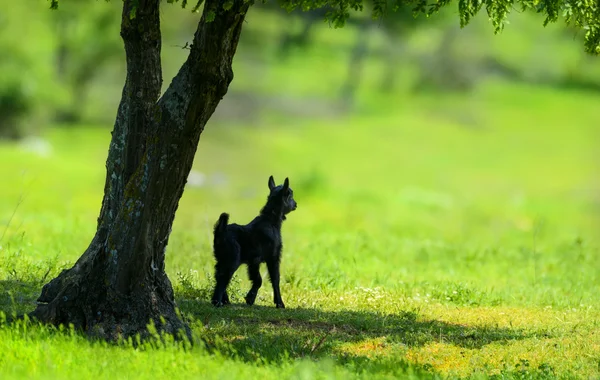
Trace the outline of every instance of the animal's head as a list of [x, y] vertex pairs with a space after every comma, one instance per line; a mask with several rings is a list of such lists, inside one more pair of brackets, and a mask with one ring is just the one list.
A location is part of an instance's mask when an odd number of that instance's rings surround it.
[[293, 197], [293, 190], [289, 186], [289, 181], [287, 177], [285, 179], [284, 184], [276, 186], [272, 175], [269, 178], [268, 184], [270, 191], [268, 202], [273, 202], [281, 206], [285, 220], [285, 215], [297, 209], [297, 204]]

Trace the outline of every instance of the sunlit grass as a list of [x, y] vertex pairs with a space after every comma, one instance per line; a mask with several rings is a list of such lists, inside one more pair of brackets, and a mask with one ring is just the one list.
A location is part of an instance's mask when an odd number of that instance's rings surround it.
[[[426, 376], [583, 377], [600, 377], [598, 225], [600, 206], [597, 172], [598, 96], [490, 83], [472, 96], [401, 99], [398, 111], [351, 117], [334, 122], [292, 122], [247, 130], [225, 125], [209, 125], [202, 137], [194, 169], [207, 175], [208, 186], [187, 188], [179, 208], [167, 254], [167, 270], [173, 281], [181, 311], [188, 316], [199, 344], [189, 349], [174, 343], [161, 348], [143, 349], [94, 343], [75, 333], [57, 332], [47, 328], [0, 326], [0, 378], [170, 377], [235, 378], [242, 377], [293, 378]], [[0, 235], [0, 310], [9, 315], [31, 310], [42, 285], [81, 255], [94, 231], [104, 180], [104, 163], [110, 132], [106, 129], [51, 129], [45, 136], [54, 150], [44, 157], [16, 145], [0, 145]], [[217, 310], [208, 304], [212, 276], [211, 227], [221, 211], [229, 212], [233, 221], [248, 222], [264, 203], [270, 173], [279, 183], [288, 175], [299, 206], [284, 224], [283, 295], [287, 310], [274, 310], [269, 282], [260, 290], [256, 308], [240, 306], [249, 284], [242, 269], [232, 285], [233, 306]]]

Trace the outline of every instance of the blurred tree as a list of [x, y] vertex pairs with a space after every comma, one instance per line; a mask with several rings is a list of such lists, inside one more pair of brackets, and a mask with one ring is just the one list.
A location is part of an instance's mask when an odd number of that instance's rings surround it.
[[[367, 56], [372, 53], [368, 48], [371, 31], [376, 27], [382, 31], [385, 38], [385, 44], [377, 53], [383, 58], [385, 68], [382, 72], [380, 88], [381, 92], [391, 92], [394, 88], [396, 80], [397, 51], [401, 48], [414, 30], [426, 20], [414, 16], [413, 8], [408, 3], [402, 3], [391, 0], [365, 0], [364, 4], [365, 10], [373, 14], [382, 13], [376, 19], [372, 19], [351, 17], [358, 29], [354, 45], [350, 53], [348, 74], [340, 92], [342, 100], [346, 106], [352, 107], [358, 89], [362, 80], [363, 67]], [[427, 20], [430, 25], [432, 20]]]
[[430, 54], [423, 58], [417, 80], [413, 88], [414, 92], [431, 91], [460, 91], [465, 92], [471, 90], [475, 85], [479, 72], [475, 68], [475, 62], [472, 60], [463, 59], [453, 50], [454, 44], [458, 37], [459, 31], [458, 27], [451, 27], [445, 29], [444, 33], [434, 53]]
[[[57, 324], [72, 323], [75, 327], [87, 330], [90, 334], [110, 339], [148, 333], [147, 324], [149, 320], [160, 330], [175, 334], [189, 329], [177, 314], [172, 286], [165, 272], [165, 252], [174, 218], [194, 157], [201, 133], [233, 78], [232, 64], [246, 13], [252, 4], [252, 0], [206, 0], [195, 5], [195, 9], [204, 6], [187, 59], [165, 92], [161, 97], [162, 72], [160, 55], [161, 49], [160, 0], [124, 0], [121, 22], [121, 35], [126, 49], [127, 75], [114, 127], [106, 164], [107, 172], [103, 199], [96, 232], [88, 248], [75, 264], [43, 287], [37, 308], [30, 315], [36, 319]], [[550, 21], [556, 20], [559, 12], [564, 12], [578, 24], [589, 28], [586, 43], [588, 51], [598, 52], [599, 22], [596, 2], [547, 0], [543, 5], [527, 0], [520, 0], [524, 8], [547, 12]], [[282, 5], [291, 10], [297, 7], [308, 9], [329, 6], [333, 9], [326, 15], [334, 26], [342, 27], [352, 10], [363, 10], [362, 0], [282, 0]], [[465, 23], [484, 6], [499, 31], [513, 2], [508, 0], [483, 2], [462, 0], [458, 2], [461, 24]], [[420, 0], [415, 4], [418, 12], [431, 14], [450, 2], [445, 0], [431, 4]], [[387, 0], [373, 2], [373, 15], [380, 18], [388, 9]], [[57, 8], [57, 0], [51, 0], [52, 7]]]
[[114, 60], [122, 54], [122, 43], [117, 35], [119, 10], [118, 3], [110, 4], [104, 4], [100, 2], [78, 1], [80, 2], [65, 2], [60, 12], [53, 12], [57, 40], [56, 55], [56, 69], [57, 77], [62, 84], [69, 89], [70, 98], [65, 107], [59, 109], [57, 117], [59, 121], [78, 122], [82, 119], [88, 93], [88, 89], [91, 82], [105, 65]]
[[[346, 77], [340, 88], [340, 99], [346, 107], [352, 108], [357, 92], [363, 81], [363, 69], [367, 56], [380, 58], [383, 62], [383, 68], [379, 89], [383, 92], [392, 92], [395, 87], [399, 54], [408, 39], [420, 24], [427, 23], [430, 27], [433, 22], [438, 24], [443, 23], [446, 29], [451, 15], [447, 12], [428, 19], [414, 17], [413, 7], [408, 3], [399, 3], [392, 0], [385, 0], [385, 4], [377, 0], [364, 0], [364, 12], [352, 12], [345, 23], [357, 29], [354, 41], [348, 56], [348, 68]], [[425, 63], [419, 72], [415, 89], [467, 90], [473, 87], [476, 77], [464, 71], [464, 61], [451, 51], [457, 35], [452, 25], [439, 43], [438, 50], [431, 59], [424, 59]], [[295, 9], [289, 13], [301, 21], [301, 29], [292, 28], [282, 29], [278, 52], [280, 59], [286, 59], [294, 48], [306, 48], [310, 41], [311, 31], [318, 21], [323, 22], [328, 12], [336, 11], [332, 7], [327, 7], [305, 11]], [[376, 49], [369, 48], [375, 29], [381, 31], [385, 42]], [[277, 12], [285, 11], [274, 0], [270, 0], [260, 7]], [[370, 19], [363, 14], [383, 6], [386, 11], [377, 19]]]
[[[39, 129], [40, 121], [55, 107], [65, 103], [66, 95], [62, 88], [53, 81], [52, 64], [52, 50], [55, 43], [47, 22], [50, 13], [42, 9], [32, 10], [28, 4], [21, 2], [17, 2], [11, 6], [3, 7], [0, 18], [0, 138], [19, 138], [35, 129]], [[25, 18], [30, 22], [24, 23]]]
[[[310, 41], [311, 31], [317, 22], [322, 22], [325, 18], [325, 14], [330, 10], [327, 8], [321, 8], [304, 11], [297, 9], [289, 12], [289, 15], [299, 18], [301, 22], [301, 27], [299, 31], [289, 28], [282, 30], [280, 38], [278, 52], [279, 58], [283, 60], [288, 57], [292, 49], [296, 47], [305, 48]], [[284, 11], [275, 0], [267, 1], [260, 5], [260, 6], [275, 12], [284, 13]]]

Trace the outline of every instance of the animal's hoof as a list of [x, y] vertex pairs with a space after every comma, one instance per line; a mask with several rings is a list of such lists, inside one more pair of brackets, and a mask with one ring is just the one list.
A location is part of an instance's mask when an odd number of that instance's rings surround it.
[[252, 306], [255, 302], [255, 300], [256, 296], [248, 295], [245, 298], [246, 304], [250, 306]]
[[213, 306], [218, 307], [222, 307], [224, 305], [223, 302], [214, 300], [212, 302]]
[[284, 306], [283, 302], [279, 303], [277, 303], [276, 306], [276, 308], [279, 308], [284, 309], [285, 308], [285, 304]]

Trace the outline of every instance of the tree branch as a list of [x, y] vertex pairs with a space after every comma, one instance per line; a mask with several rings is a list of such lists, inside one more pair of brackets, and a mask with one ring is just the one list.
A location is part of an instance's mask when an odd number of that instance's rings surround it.
[[[207, 0], [204, 4], [203, 13], [190, 48], [190, 53], [186, 61], [159, 102], [162, 115], [174, 120], [181, 120], [186, 122], [179, 124], [189, 129], [196, 129], [200, 133], [216, 108], [218, 103], [226, 93], [229, 85], [233, 78], [232, 62], [238, 44], [243, 22], [246, 14], [253, 1], [239, 0]], [[183, 107], [174, 108], [169, 105], [174, 98], [185, 99]]]
[[[126, 155], [127, 167], [133, 169], [133, 173], [124, 172], [126, 180], [122, 188], [120, 207], [107, 237], [107, 253], [111, 277], [106, 280], [121, 294], [128, 294], [134, 286], [138, 286], [145, 278], [157, 276], [164, 272], [165, 251], [174, 217], [191, 167], [202, 130], [219, 102], [225, 94], [233, 77], [232, 62], [238, 43], [244, 17], [251, 3], [243, 0], [228, 0], [227, 4], [217, 0], [207, 0], [205, 5], [188, 58], [161, 99], [157, 102], [147, 91], [140, 101], [135, 95], [129, 98], [128, 87], [136, 84], [135, 79], [148, 78], [142, 71], [132, 72], [128, 67], [128, 81], [124, 90], [124, 109], [129, 115], [120, 115], [117, 119], [130, 119], [126, 127], [138, 133], [133, 136], [129, 130], [127, 149], [134, 148], [140, 156]], [[143, 40], [153, 33], [159, 37], [159, 31], [128, 30], [122, 33], [129, 59], [144, 57], [130, 46], [139, 40], [146, 42], [145, 48], [152, 40]], [[148, 60], [155, 58], [151, 55], [140, 65], [148, 70]], [[124, 12], [123, 26], [130, 28], [129, 24]], [[128, 108], [137, 104], [137, 112]], [[138, 8], [136, 18], [141, 16]], [[135, 161], [138, 166], [129, 166]]]
[[123, 191], [142, 160], [145, 149], [147, 133], [156, 109], [156, 103], [159, 98], [162, 84], [160, 15], [159, 10], [160, 0], [125, 0], [123, 4], [121, 35], [125, 46], [127, 69], [127, 75], [113, 131], [107, 164], [107, 175], [105, 187], [105, 196], [99, 221], [99, 227], [104, 221], [109, 223], [114, 220], [123, 200]]

